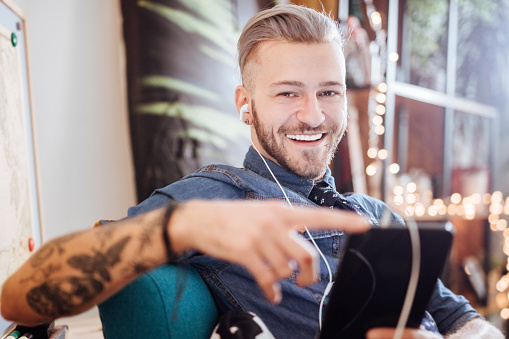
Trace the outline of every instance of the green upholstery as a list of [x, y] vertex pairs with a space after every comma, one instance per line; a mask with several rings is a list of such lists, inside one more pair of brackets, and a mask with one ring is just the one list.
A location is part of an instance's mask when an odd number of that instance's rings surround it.
[[[144, 275], [98, 306], [103, 327], [103, 331], [105, 339], [136, 338], [209, 338], [217, 322], [218, 314], [214, 301], [206, 285], [195, 269], [191, 266], [179, 267], [168, 265], [164, 265]], [[175, 302], [179, 287], [178, 279], [180, 279], [182, 292], [180, 300], [176, 303]]]

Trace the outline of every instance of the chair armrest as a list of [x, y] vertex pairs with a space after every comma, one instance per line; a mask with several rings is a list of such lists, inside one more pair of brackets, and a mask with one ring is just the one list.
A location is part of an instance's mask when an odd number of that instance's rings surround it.
[[[195, 269], [191, 266], [181, 266], [165, 265], [147, 273], [98, 306], [105, 339], [136, 338], [156, 337], [161, 338], [194, 338], [198, 339], [209, 338], [217, 322], [218, 314], [215, 304], [207, 286]], [[182, 292], [180, 300], [176, 301], [178, 292]], [[179, 291], [179, 278], [181, 282], [181, 291]]]

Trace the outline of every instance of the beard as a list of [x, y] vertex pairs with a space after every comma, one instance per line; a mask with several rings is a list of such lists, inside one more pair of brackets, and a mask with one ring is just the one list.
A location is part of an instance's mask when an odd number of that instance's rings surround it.
[[254, 99], [251, 103], [251, 109], [253, 117], [253, 124], [258, 140], [263, 148], [276, 162], [279, 165], [289, 172], [303, 179], [317, 179], [323, 177], [329, 164], [332, 160], [345, 130], [346, 124], [345, 122], [340, 130], [336, 124], [322, 124], [317, 127], [313, 127], [301, 122], [297, 127], [289, 127], [281, 126], [278, 131], [278, 134], [286, 138], [285, 134], [302, 134], [305, 132], [328, 132], [326, 137], [333, 136], [330, 143], [313, 149], [301, 150], [298, 155], [287, 150], [282, 141], [276, 138], [271, 128], [263, 125], [258, 118], [255, 106]]

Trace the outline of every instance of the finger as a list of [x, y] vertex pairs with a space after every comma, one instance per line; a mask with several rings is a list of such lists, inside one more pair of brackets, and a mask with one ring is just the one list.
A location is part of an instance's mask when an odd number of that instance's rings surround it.
[[291, 241], [284, 241], [281, 245], [284, 249], [289, 257], [295, 260], [299, 268], [299, 275], [296, 283], [301, 286], [308, 285], [317, 281], [319, 276], [319, 257], [315, 248], [306, 240], [300, 236], [294, 231], [288, 232], [288, 239]]
[[263, 258], [265, 259], [267, 265], [273, 272], [278, 279], [287, 278], [295, 271], [295, 267], [291, 267], [289, 260], [291, 258], [288, 253], [283, 244], [287, 243], [289, 241], [281, 241], [281, 237], [276, 234], [274, 239], [270, 239], [271, 234], [268, 234], [268, 238], [263, 241], [259, 244], [259, 249]]
[[293, 210], [286, 207], [280, 207], [286, 211], [280, 211], [280, 215], [283, 220], [294, 227], [305, 225], [309, 228], [316, 229], [321, 229], [325, 228], [330, 229], [340, 229], [349, 232], [362, 232], [368, 230], [371, 226], [366, 218], [360, 216], [353, 212], [347, 211], [333, 210], [325, 208], [294, 208]]
[[245, 258], [248, 260], [241, 260], [239, 263], [247, 268], [251, 273], [267, 299], [271, 302], [276, 304], [280, 302], [282, 298], [281, 288], [274, 273], [264, 262], [259, 256], [252, 256], [249, 258]]

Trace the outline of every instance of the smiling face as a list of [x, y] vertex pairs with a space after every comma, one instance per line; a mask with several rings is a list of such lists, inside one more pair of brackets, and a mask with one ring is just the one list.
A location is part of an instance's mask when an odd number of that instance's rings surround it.
[[248, 62], [245, 70], [247, 87], [239, 86], [236, 91], [236, 99], [238, 108], [248, 102], [250, 118], [254, 121], [251, 131], [253, 144], [265, 156], [299, 177], [310, 179], [318, 179], [322, 177], [335, 152], [338, 144], [346, 128], [346, 96], [344, 56], [338, 43], [292, 43], [277, 41], [264, 41], [257, 46], [253, 56]]

